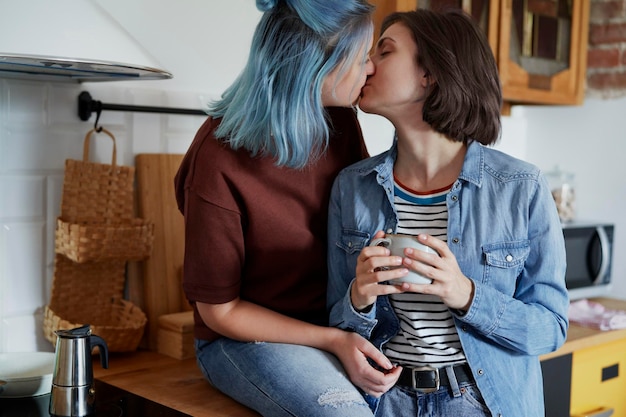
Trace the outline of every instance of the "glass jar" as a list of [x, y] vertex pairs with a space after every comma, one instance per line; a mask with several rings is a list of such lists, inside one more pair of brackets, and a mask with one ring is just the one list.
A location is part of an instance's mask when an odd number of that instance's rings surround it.
[[573, 221], [575, 219], [576, 211], [576, 199], [574, 179], [574, 174], [572, 173], [561, 170], [557, 165], [553, 171], [546, 173], [551, 190], [561, 222], [565, 223]]

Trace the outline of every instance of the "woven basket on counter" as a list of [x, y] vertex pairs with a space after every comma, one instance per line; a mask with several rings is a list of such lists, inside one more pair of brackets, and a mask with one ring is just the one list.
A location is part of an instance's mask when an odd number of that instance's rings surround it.
[[[150, 222], [134, 217], [134, 167], [116, 165], [116, 146], [114, 137], [107, 129], [94, 130], [87, 133], [84, 142], [83, 161], [66, 160], [60, 215], [55, 232], [55, 265], [50, 302], [45, 308], [43, 328], [46, 339], [56, 345], [56, 330], [76, 328], [89, 323], [92, 333], [103, 338], [111, 352], [134, 351], [140, 343], [147, 320], [141, 309], [123, 298], [126, 275], [126, 262], [146, 259], [151, 253], [155, 226]], [[113, 155], [111, 165], [89, 162], [89, 140], [92, 134], [102, 131], [113, 140]]]

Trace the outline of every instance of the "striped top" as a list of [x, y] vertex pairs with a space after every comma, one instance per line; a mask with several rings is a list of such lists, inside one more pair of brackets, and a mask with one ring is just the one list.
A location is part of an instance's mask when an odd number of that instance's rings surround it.
[[[465, 358], [451, 313], [445, 304], [436, 296], [414, 293], [390, 294], [390, 301], [400, 321], [400, 331], [385, 346], [385, 353], [393, 363], [405, 366], [430, 366], [438, 368], [452, 364], [465, 362]], [[417, 235], [421, 233], [426, 233], [447, 242], [447, 228], [448, 216], [446, 196], [453, 185], [441, 189], [423, 193], [412, 191], [395, 179], [394, 185], [395, 205], [398, 216], [397, 234]]]

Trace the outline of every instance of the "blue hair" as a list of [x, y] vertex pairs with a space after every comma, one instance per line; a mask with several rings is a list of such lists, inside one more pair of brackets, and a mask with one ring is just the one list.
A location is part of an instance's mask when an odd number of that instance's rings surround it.
[[[329, 129], [321, 97], [322, 86], [327, 74], [338, 68], [338, 80], [372, 36], [371, 12], [374, 8], [363, 0], [257, 0], [257, 5], [264, 13], [255, 31], [247, 64], [237, 79], [224, 93], [221, 99], [210, 104], [208, 115], [223, 119], [215, 132], [216, 137], [228, 142], [233, 149], [245, 148], [252, 156], [263, 155], [275, 158], [277, 165], [298, 168], [304, 167], [310, 160], [318, 158], [327, 148], [329, 137]], [[363, 63], [368, 51], [363, 51]]]

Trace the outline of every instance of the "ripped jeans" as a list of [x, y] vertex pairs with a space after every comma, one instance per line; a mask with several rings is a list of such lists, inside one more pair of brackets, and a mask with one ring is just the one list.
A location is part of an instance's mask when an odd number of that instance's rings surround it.
[[212, 385], [230, 397], [267, 417], [363, 417], [374, 416], [359, 391], [352, 385], [336, 357], [330, 353], [306, 346], [272, 343], [243, 343], [224, 338], [211, 342], [196, 340], [196, 351], [199, 367]]

